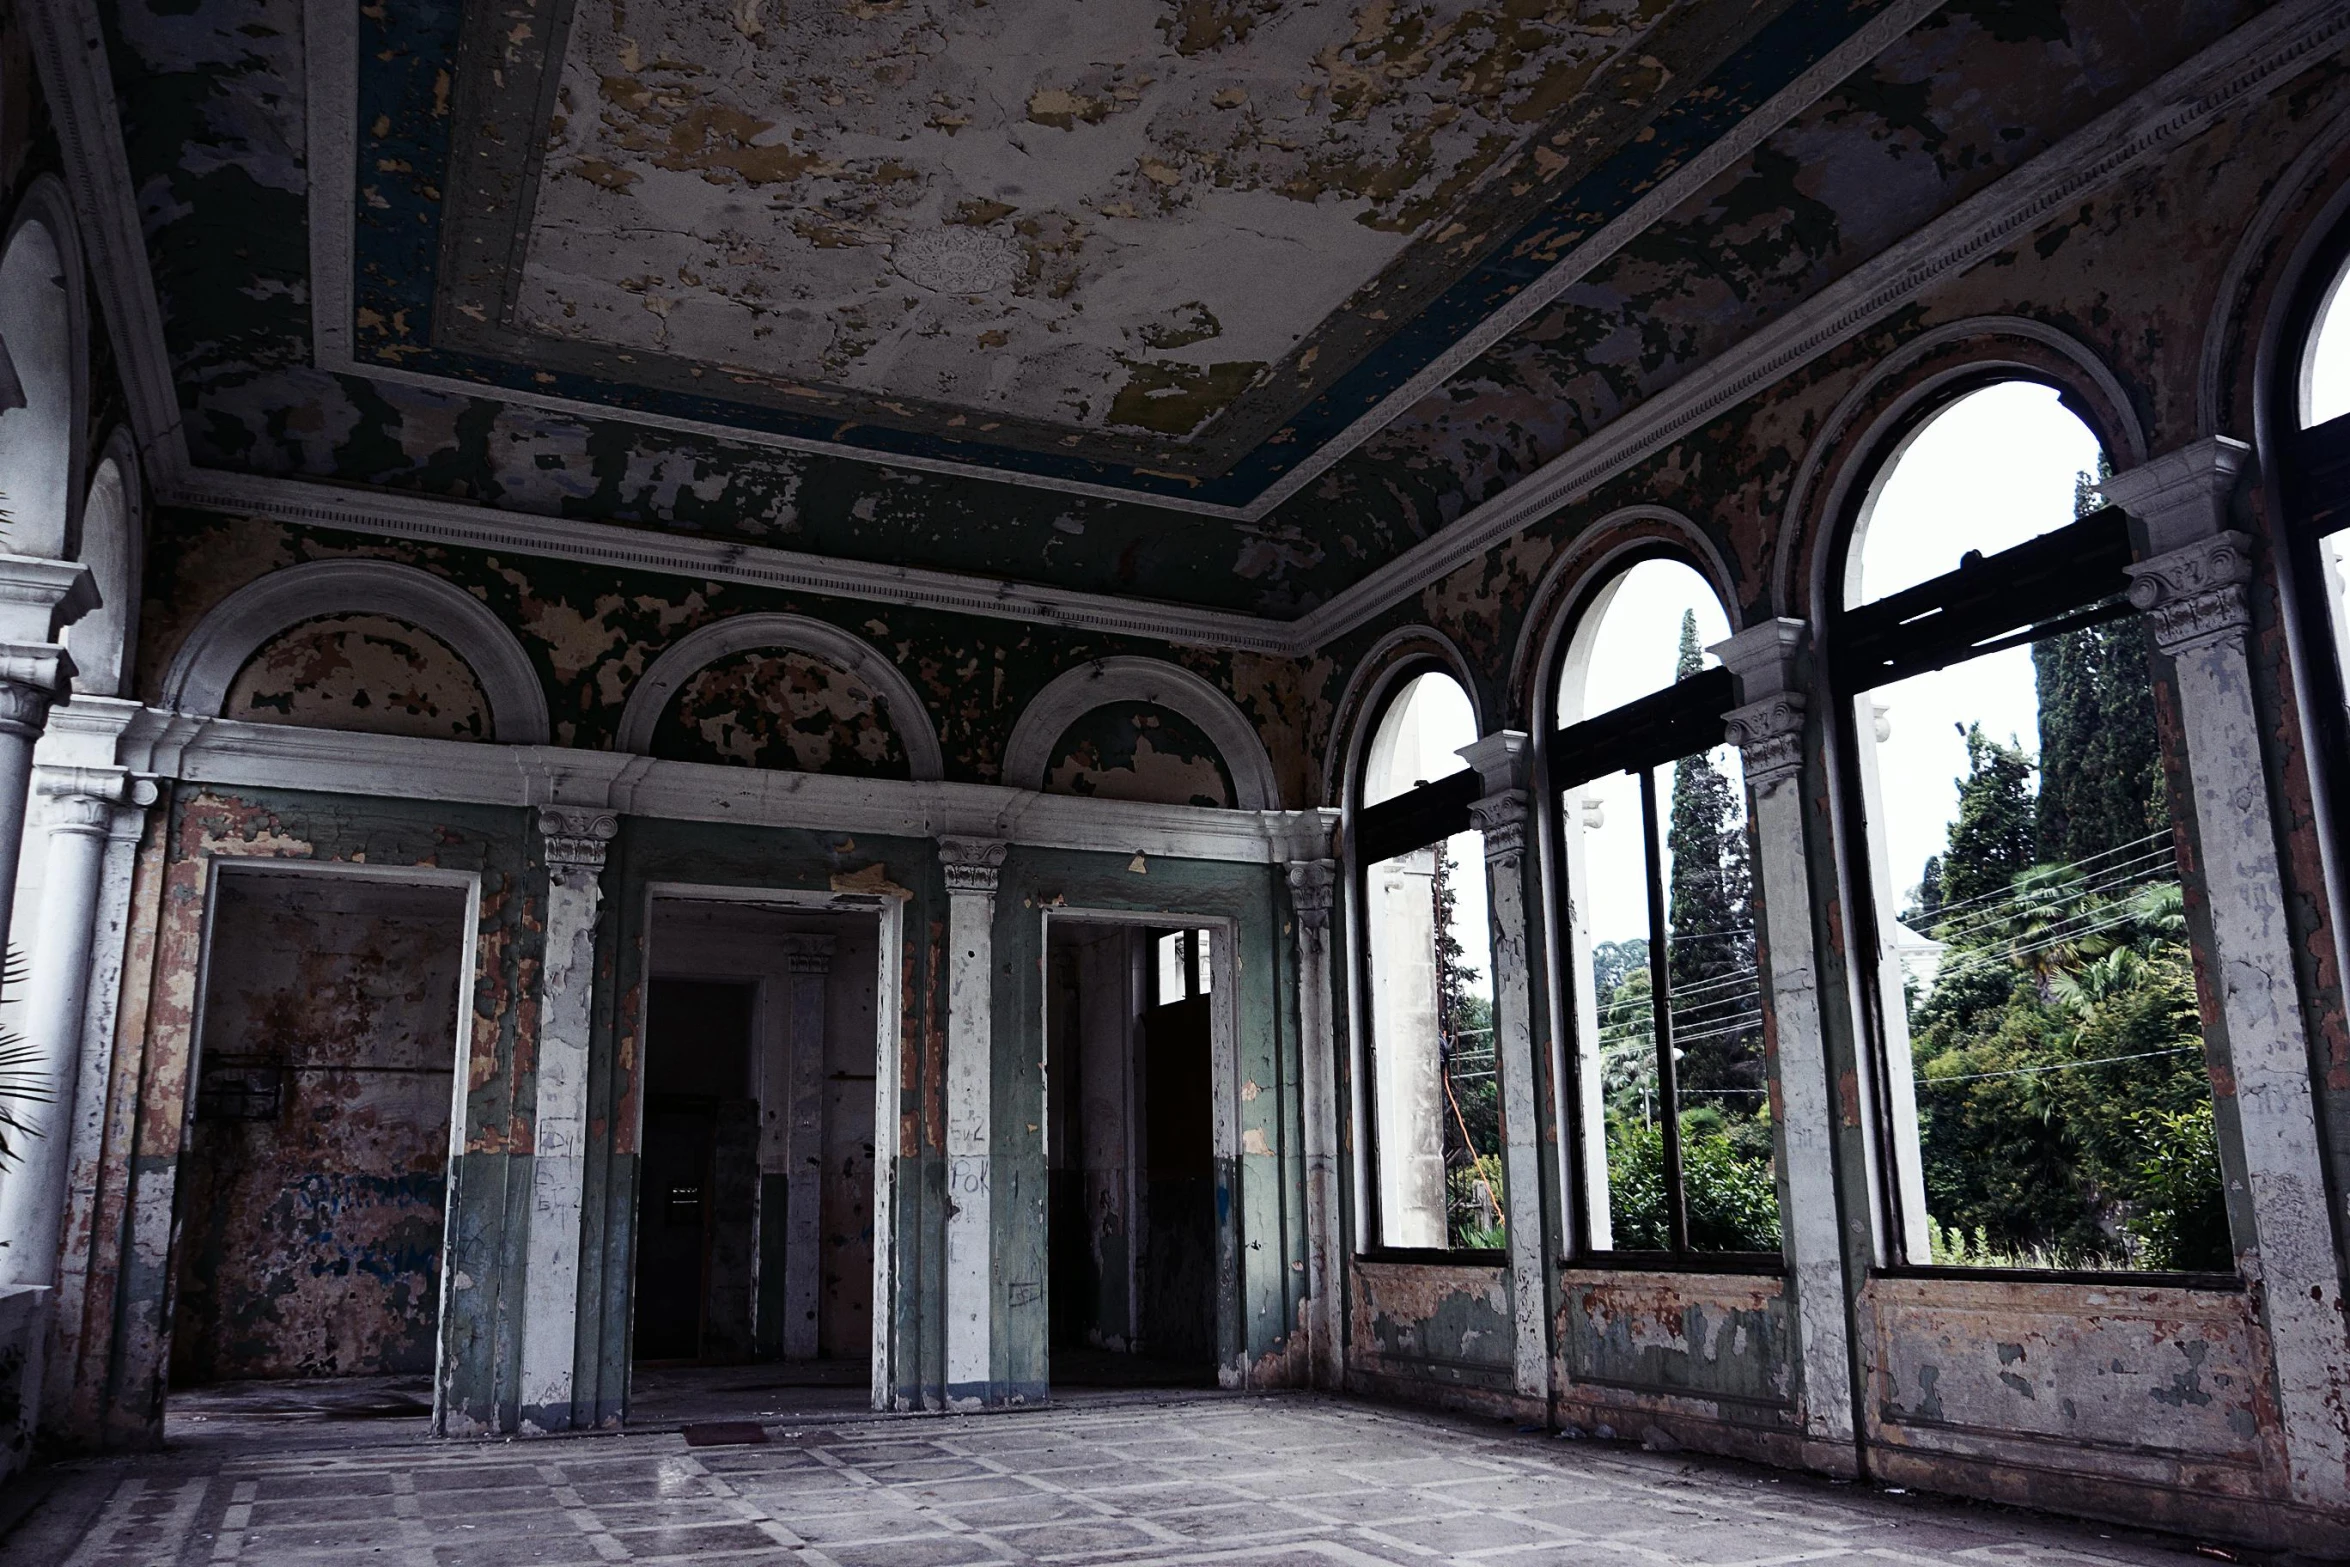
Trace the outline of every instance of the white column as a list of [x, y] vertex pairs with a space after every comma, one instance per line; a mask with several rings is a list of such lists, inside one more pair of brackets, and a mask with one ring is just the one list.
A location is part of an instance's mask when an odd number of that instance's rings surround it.
[[1529, 736], [1518, 731], [1497, 731], [1457, 752], [1480, 773], [1485, 794], [1469, 808], [1482, 837], [1486, 864], [1493, 989], [1493, 1022], [1502, 1111], [1504, 1182], [1514, 1324], [1514, 1390], [1521, 1399], [1547, 1399], [1549, 1380], [1548, 1292], [1545, 1281], [1537, 1089], [1533, 1049], [1531, 981], [1527, 944], [1529, 925], [1524, 853], [1528, 812]]
[[812, 1360], [819, 1354], [819, 1299], [821, 1283], [821, 1198], [824, 1167], [824, 1094], [826, 1051], [826, 990], [834, 943], [831, 937], [793, 937], [785, 960], [789, 975], [790, 1039], [786, 1136], [785, 1295], [782, 1352], [787, 1359]]
[[1309, 1307], [1307, 1318], [1309, 1373], [1313, 1386], [1335, 1391], [1343, 1385], [1344, 1371], [1339, 1281], [1344, 1253], [1340, 1234], [1338, 1113], [1336, 1092], [1330, 928], [1338, 865], [1328, 858], [1287, 862], [1298, 974]]
[[585, 1164], [586, 1102], [597, 915], [601, 899], [600, 875], [619, 822], [614, 814], [593, 809], [543, 805], [538, 813], [548, 872], [534, 1098], [530, 1218], [527, 1243], [520, 1402], [523, 1430], [532, 1433], [569, 1429], [572, 1423]]
[[132, 803], [111, 806], [101, 865], [85, 1006], [81, 1020], [73, 1114], [70, 1122], [63, 1226], [64, 1248], [57, 1271], [56, 1315], [43, 1377], [42, 1425], [55, 1430], [70, 1420], [76, 1381], [97, 1373], [86, 1370], [83, 1340], [92, 1236], [101, 1171], [135, 864], [157, 788], [151, 780], [135, 779], [127, 792]]
[[52, 703], [65, 696], [73, 665], [58, 639], [64, 627], [97, 604], [97, 596], [88, 569], [76, 563], [0, 553], [0, 952], [7, 949], [26, 817], [34, 747], [43, 732]]
[[106, 847], [116, 805], [140, 791], [152, 801], [155, 786], [117, 769], [44, 769], [40, 793], [47, 802], [48, 851], [24, 1032], [49, 1101], [24, 1114], [38, 1130], [23, 1140], [20, 1161], [0, 1183], [0, 1235], [10, 1242], [0, 1253], [0, 1283], [53, 1285], [57, 1279], [68, 1169], [81, 1077], [80, 1065], [96, 915]]
[[993, 1082], [992, 1039], [992, 930], [996, 889], [1008, 845], [1002, 841], [943, 835], [938, 842], [949, 895], [947, 946], [948, 1017], [946, 1079], [946, 1399], [950, 1408], [978, 1408], [990, 1402], [993, 1383], [992, 1313], [994, 1304], [991, 1193]]
[[2194, 815], [2196, 858], [2208, 904], [2212, 947], [2205, 970], [2215, 991], [2221, 1025], [2214, 1055], [2233, 1091], [2219, 1106], [2224, 1144], [2231, 1105], [2254, 1233], [2235, 1235], [2240, 1267], [2256, 1285], [2274, 1358], [2291, 1492], [2304, 1505], [2333, 1509], [2350, 1505], [2350, 1445], [2342, 1415], [2343, 1388], [2350, 1387], [2350, 1337], [2326, 1189], [2309, 1041], [2295, 982], [2294, 952], [2267, 788], [2263, 726], [2254, 701], [2247, 641], [2252, 540], [2226, 527], [2228, 500], [2248, 451], [2241, 443], [2215, 436], [2105, 481], [2102, 492], [2140, 522], [2150, 559], [2131, 567], [2131, 603], [2150, 615], [2154, 644], [2172, 663]]
[[1741, 748], [1756, 865], [1754, 881], [1761, 960], [1767, 965], [1765, 1035], [1785, 1255], [1793, 1288], [1805, 1439], [1816, 1464], [1849, 1473], [1856, 1462], [1848, 1296], [1838, 1213], [1834, 1149], [1837, 1125], [1818, 994], [1813, 916], [1800, 779], [1806, 704], [1794, 672], [1805, 629], [1799, 620], [1764, 620], [1709, 650], [1733, 673], [1742, 705], [1726, 715], [1729, 741]]

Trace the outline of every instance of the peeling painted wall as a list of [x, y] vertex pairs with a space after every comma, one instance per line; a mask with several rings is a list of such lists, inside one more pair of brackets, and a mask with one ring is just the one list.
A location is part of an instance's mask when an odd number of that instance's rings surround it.
[[2001, 1499], [2030, 1504], [2069, 1504], [2083, 1479], [2129, 1488], [2148, 1523], [2193, 1531], [2220, 1500], [2273, 1496], [2282, 1460], [2263, 1338], [2253, 1303], [2245, 1294], [2161, 1288], [1878, 1278], [1864, 1292], [1864, 1321], [1874, 1345], [1867, 1408], [1879, 1471], [1892, 1480], [1921, 1481], [1938, 1472], [1937, 1458], [1958, 1458], [1985, 1466]]
[[1511, 1405], [1514, 1328], [1506, 1266], [1397, 1264], [1357, 1258], [1350, 1272], [1348, 1375], [1374, 1388], [1416, 1397], [1506, 1409]]
[[1091, 709], [1068, 727], [1051, 752], [1045, 774], [1045, 792], [1229, 808], [1236, 803], [1229, 766], [1198, 725], [1173, 710], [1142, 702], [1116, 702]]
[[655, 729], [651, 754], [674, 759], [900, 778], [910, 777], [904, 742], [891, 725], [884, 706], [868, 684], [825, 660], [794, 651], [759, 650], [729, 656], [699, 671], [685, 683]]
[[225, 873], [213, 897], [195, 1113], [182, 1190], [172, 1365], [175, 1386], [251, 1378], [429, 1372], [434, 1369], [458, 998], [467, 951], [464, 889]]
[[223, 702], [222, 715], [250, 722], [298, 725], [446, 739], [484, 740], [492, 736], [492, 715], [478, 679], [460, 657], [432, 635], [402, 621], [379, 615], [332, 615], [286, 629], [264, 644], [237, 674]]

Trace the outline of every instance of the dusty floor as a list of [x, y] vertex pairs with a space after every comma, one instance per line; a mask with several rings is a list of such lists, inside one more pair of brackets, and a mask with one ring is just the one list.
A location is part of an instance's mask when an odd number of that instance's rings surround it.
[[383, 1563], [419, 1567], [651, 1560], [850, 1567], [974, 1567], [983, 1563], [1233, 1564], [1244, 1567], [1476, 1561], [1512, 1564], [1805, 1563], [2181, 1563], [2183, 1547], [1997, 1510], [1771, 1475], [1747, 1468], [1306, 1396], [1163, 1394], [1085, 1397], [1045, 1411], [976, 1417], [828, 1417], [823, 1424], [768, 1424], [766, 1445], [693, 1447], [674, 1430], [486, 1445], [429, 1442], [410, 1418], [207, 1418], [209, 1430], [162, 1455], [50, 1470], [55, 1489], [0, 1545], [0, 1561], [58, 1567]]

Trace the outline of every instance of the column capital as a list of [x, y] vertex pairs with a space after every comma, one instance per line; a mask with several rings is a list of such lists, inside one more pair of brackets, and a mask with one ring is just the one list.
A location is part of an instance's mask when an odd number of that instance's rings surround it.
[[2124, 569], [2130, 577], [2129, 600], [2140, 612], [2150, 614], [2153, 639], [2163, 653], [2173, 656], [2230, 639], [2240, 639], [2251, 620], [2247, 588], [2252, 576], [2249, 536], [2225, 530]]
[[605, 864], [609, 845], [617, 835], [619, 824], [617, 814], [592, 808], [539, 806], [539, 824], [551, 877], [561, 882], [584, 876], [590, 882]]
[[1489, 793], [1468, 806], [1472, 823], [1482, 835], [1485, 859], [1490, 864], [1514, 858], [1523, 853], [1529, 796], [1524, 789], [1515, 788]]
[[949, 834], [937, 838], [940, 859], [950, 893], [965, 892], [993, 894], [998, 888], [1001, 868], [1010, 844], [1004, 840]]
[[1807, 627], [1801, 620], [1782, 617], [1759, 621], [1708, 649], [1731, 672], [1740, 704], [1724, 715], [1728, 740], [1741, 749], [1747, 785], [1765, 795], [1800, 771], [1807, 698], [1797, 680], [1797, 662], [1806, 645]]
[[1803, 758], [1802, 739], [1806, 713], [1806, 699], [1799, 691], [1784, 691], [1733, 710], [1725, 715], [1727, 739], [1741, 751], [1747, 785], [1766, 795], [1800, 771]]
[[1337, 876], [1337, 862], [1331, 858], [1290, 860], [1285, 865], [1292, 906], [1302, 927], [1316, 931], [1326, 929], [1334, 906]]
[[1523, 731], [1500, 730], [1484, 736], [1455, 752], [1479, 773], [1486, 794], [1523, 789], [1528, 784], [1532, 758], [1531, 737]]
[[2157, 556], [2226, 532], [2229, 501], [2241, 472], [2250, 460], [2250, 447], [2243, 442], [2215, 434], [2101, 481], [2099, 489], [2109, 503], [2123, 507], [2143, 527], [2146, 547]]
[[0, 641], [0, 733], [37, 741], [45, 728], [51, 706], [64, 698], [74, 666], [64, 648], [56, 644]]
[[33, 792], [47, 802], [47, 821], [50, 831], [105, 836], [113, 829], [117, 812], [126, 808], [142, 811], [158, 799], [158, 787], [152, 779], [131, 774], [127, 769], [77, 766], [46, 766], [36, 769]]

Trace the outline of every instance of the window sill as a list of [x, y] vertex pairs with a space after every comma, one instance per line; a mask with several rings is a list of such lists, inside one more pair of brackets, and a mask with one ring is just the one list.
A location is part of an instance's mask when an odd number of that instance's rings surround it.
[[1505, 1249], [1479, 1250], [1379, 1248], [1356, 1252], [1356, 1262], [1397, 1265], [1467, 1267], [1498, 1267], [1507, 1265], [1510, 1256]]
[[1789, 1272], [1783, 1255], [1771, 1253], [1683, 1253], [1615, 1251], [1587, 1253], [1562, 1260], [1562, 1270], [1757, 1275], [1783, 1277]]
[[2033, 1283], [2070, 1286], [2181, 1289], [2230, 1294], [2243, 1294], [2246, 1285], [2240, 1276], [2227, 1273], [2102, 1271], [1905, 1264], [1871, 1268], [1869, 1276], [1905, 1280], [1939, 1280], [2017, 1284]]

